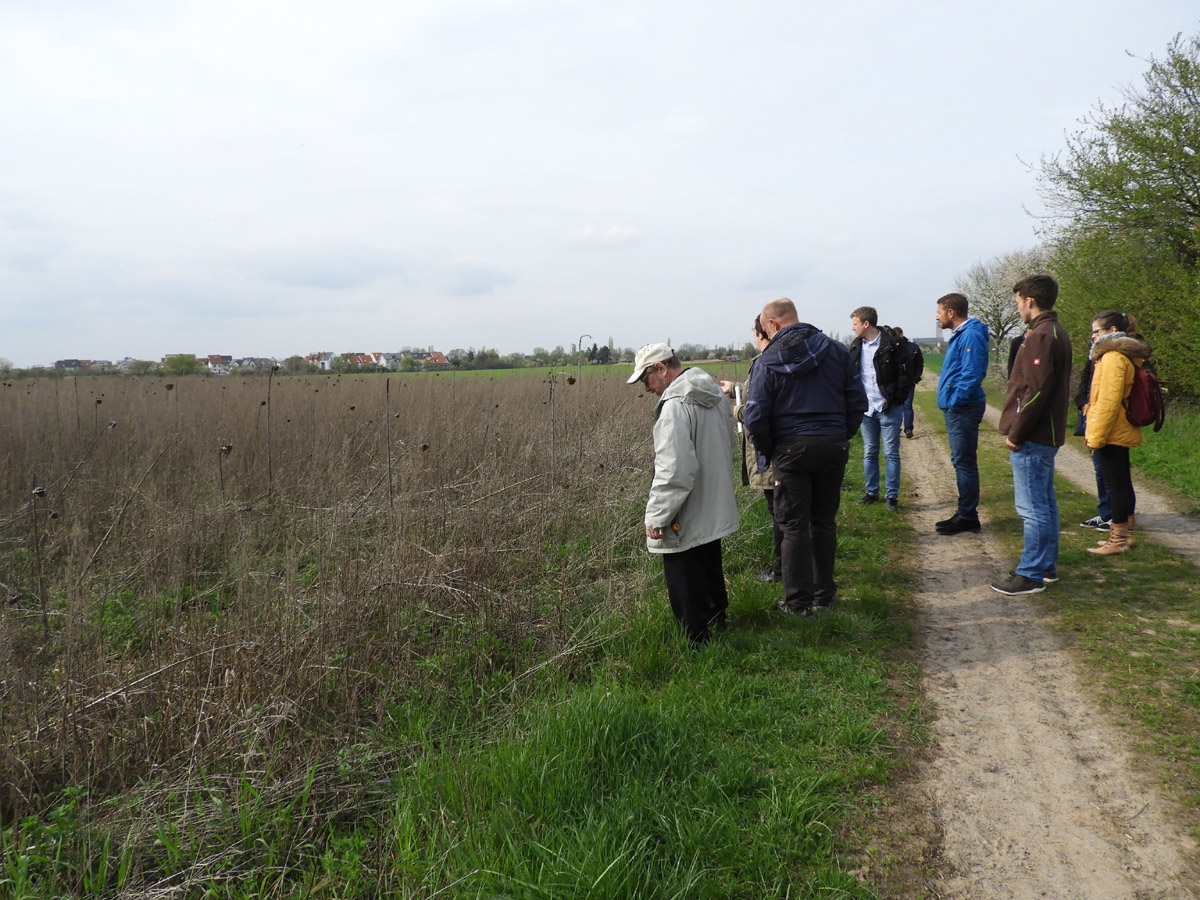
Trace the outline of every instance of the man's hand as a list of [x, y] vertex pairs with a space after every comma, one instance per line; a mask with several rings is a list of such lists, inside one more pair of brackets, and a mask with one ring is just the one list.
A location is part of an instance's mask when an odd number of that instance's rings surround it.
[[1021, 445], [1014, 443], [1006, 435], [1005, 442], [1007, 448], [1014, 451], [1019, 450]]
[[658, 540], [662, 538], [664, 533], [664, 529], [646, 525], [645, 530], [646, 536], [651, 539]]
[[726, 395], [730, 395], [734, 386], [733, 382], [726, 380], [720, 380], [718, 383], [722, 391]]

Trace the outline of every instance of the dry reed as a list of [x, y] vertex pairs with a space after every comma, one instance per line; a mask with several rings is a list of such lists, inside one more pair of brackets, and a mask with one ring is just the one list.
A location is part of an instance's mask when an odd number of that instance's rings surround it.
[[[10, 598], [0, 610], [0, 821], [37, 809], [62, 786], [82, 786], [91, 797], [113, 796], [148, 778], [168, 783], [270, 770], [273, 778], [292, 779], [383, 727], [397, 728], [412, 697], [445, 708], [448, 723], [470, 706], [481, 688], [519, 690], [524, 676], [583, 657], [580, 623], [597, 603], [621, 603], [633, 590], [627, 558], [642, 555], [638, 535], [648, 450], [648, 403], [617, 377], [594, 376], [571, 385], [556, 377], [498, 378], [444, 374], [412, 377], [122, 379], [16, 382], [0, 391], [0, 572]], [[101, 403], [112, 425], [87, 429], [81, 410]], [[34, 471], [43, 495], [29, 496]]]

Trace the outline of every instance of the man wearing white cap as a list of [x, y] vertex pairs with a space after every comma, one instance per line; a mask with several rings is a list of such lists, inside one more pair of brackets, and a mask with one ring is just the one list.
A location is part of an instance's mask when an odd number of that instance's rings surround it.
[[665, 579], [672, 610], [695, 644], [707, 642], [710, 626], [724, 625], [728, 601], [722, 566], [720, 539], [739, 528], [732, 462], [736, 444], [736, 434], [729, 405], [719, 385], [701, 368], [684, 369], [668, 344], [649, 344], [638, 351], [629, 384], [639, 383], [660, 398], [655, 410], [653, 476], [644, 520], [648, 552], [662, 555]]

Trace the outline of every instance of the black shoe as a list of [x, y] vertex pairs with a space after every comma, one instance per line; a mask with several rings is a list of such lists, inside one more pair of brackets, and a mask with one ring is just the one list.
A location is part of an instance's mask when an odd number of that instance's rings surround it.
[[898, 502], [897, 498], [886, 498], [886, 507], [889, 511], [896, 512], [899, 510]]
[[1090, 528], [1103, 532], [1109, 532], [1112, 520], [1105, 520], [1099, 514], [1079, 524], [1081, 527]]
[[[1046, 585], [1056, 583], [1059, 579], [1056, 569], [1053, 565], [1051, 568], [1042, 573], [1042, 582]], [[1009, 573], [1009, 578], [1016, 576], [1016, 571], [1014, 570]]]
[[905, 436], [905, 438], [910, 439], [914, 438], [913, 437], [913, 432], [912, 430], [908, 430], [904, 432]]
[[782, 599], [775, 604], [775, 610], [791, 615], [806, 618], [811, 618], [815, 615], [812, 606], [804, 607], [798, 610], [791, 607]]
[[880, 498], [877, 494], [870, 494], [868, 493], [856, 502], [856, 505], [869, 505], [878, 502]]
[[817, 600], [814, 604], [814, 608], [816, 612], [826, 612], [832, 610], [838, 603], [838, 599], [835, 595], [827, 600]]
[[937, 523], [936, 530], [938, 534], [949, 535], [966, 532], [975, 533], [981, 533], [981, 525], [978, 519], [965, 519], [956, 515], [949, 520]]
[[782, 574], [772, 569], [768, 569], [755, 576], [755, 580], [761, 583], [777, 583], [782, 581]]
[[1019, 575], [1014, 572], [1002, 581], [996, 582], [991, 585], [992, 589], [999, 593], [1012, 596], [1016, 595], [1029, 594], [1044, 591], [1044, 583]]

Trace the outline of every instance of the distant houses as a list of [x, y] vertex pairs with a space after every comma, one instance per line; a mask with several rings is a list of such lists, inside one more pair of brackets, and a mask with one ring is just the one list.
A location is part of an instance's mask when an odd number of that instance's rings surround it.
[[305, 361], [316, 366], [323, 371], [331, 371], [335, 357], [335, 353], [324, 351], [320, 351], [315, 353], [311, 353], [304, 357]]
[[[92, 374], [98, 372], [140, 372], [167, 365], [170, 360], [188, 360], [189, 366], [197, 364], [200, 372], [212, 374], [228, 374], [233, 371], [270, 372], [281, 366], [282, 360], [265, 357], [236, 357], [225, 354], [166, 354], [156, 363], [133, 358], [128, 356], [115, 363], [109, 360], [71, 359], [56, 360], [53, 369], [69, 374]], [[345, 353], [339, 354], [328, 351], [318, 351], [302, 356], [303, 360], [323, 372], [342, 371], [348, 369], [398, 371], [410, 371], [451, 368], [451, 364], [447, 356], [439, 351], [406, 350], [397, 352]]]

